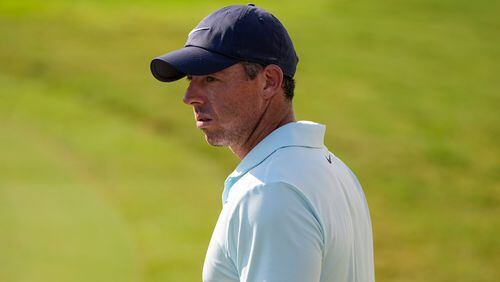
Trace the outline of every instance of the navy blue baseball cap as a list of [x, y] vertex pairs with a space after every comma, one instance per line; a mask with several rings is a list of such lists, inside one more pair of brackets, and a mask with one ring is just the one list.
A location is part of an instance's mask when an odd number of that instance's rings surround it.
[[298, 59], [289, 34], [279, 20], [270, 13], [251, 4], [246, 5], [234, 5], [225, 7], [210, 14], [201, 21], [189, 34], [184, 47], [153, 59], [150, 66], [152, 73], [156, 79], [165, 82], [175, 81], [187, 75], [207, 75], [221, 70], [242, 61], [258, 63], [265, 65], [273, 64], [278, 65], [286, 76], [293, 77], [295, 73]]

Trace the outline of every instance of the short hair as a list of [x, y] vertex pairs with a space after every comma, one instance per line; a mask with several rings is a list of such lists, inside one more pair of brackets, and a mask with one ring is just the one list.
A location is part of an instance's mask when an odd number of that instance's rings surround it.
[[[282, 88], [284, 92], [285, 97], [291, 102], [294, 96], [295, 82], [295, 80], [294, 79], [288, 76], [284, 75], [283, 79]], [[255, 79], [257, 75], [264, 67], [264, 65], [258, 63], [248, 62], [241, 62], [245, 70], [247, 77], [251, 79], [251, 80]]]

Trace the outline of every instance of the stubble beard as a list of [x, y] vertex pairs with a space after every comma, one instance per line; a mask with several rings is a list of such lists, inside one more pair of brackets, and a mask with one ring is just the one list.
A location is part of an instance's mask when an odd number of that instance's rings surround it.
[[219, 130], [211, 132], [204, 131], [205, 137], [205, 141], [206, 139], [207, 143], [213, 146], [221, 147], [226, 146], [234, 146], [234, 145], [239, 143], [239, 141], [243, 136], [243, 134], [244, 130], [235, 130], [231, 131], [229, 130], [219, 129]]
[[203, 130], [205, 135], [205, 138], [208, 144], [219, 147], [224, 146], [230, 147], [232, 148], [242, 146], [248, 139], [255, 127], [258, 120], [254, 117], [258, 116], [258, 112], [254, 111], [247, 113], [242, 113], [237, 111], [233, 109], [232, 115], [234, 118], [233, 122], [229, 124], [221, 125], [216, 128]]

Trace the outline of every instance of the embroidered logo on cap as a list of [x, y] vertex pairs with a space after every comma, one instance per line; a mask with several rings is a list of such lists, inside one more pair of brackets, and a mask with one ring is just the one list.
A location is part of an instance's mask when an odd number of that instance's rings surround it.
[[211, 28], [209, 27], [199, 27], [201, 28], [196, 28], [191, 31], [188, 35], [189, 38], [194, 32], [195, 32], [203, 30], [208, 30]]

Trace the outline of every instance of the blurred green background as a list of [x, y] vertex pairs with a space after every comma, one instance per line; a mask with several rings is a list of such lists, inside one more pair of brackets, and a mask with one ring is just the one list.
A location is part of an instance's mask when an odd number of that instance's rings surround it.
[[[221, 206], [223, 180], [239, 162], [227, 149], [209, 147], [194, 125], [191, 109], [181, 103], [186, 81], [164, 85], [150, 76], [149, 65], [151, 58], [182, 46], [188, 33], [207, 13], [234, 2], [222, 1], [0, 1], [0, 282], [144, 281], [200, 281], [204, 255]], [[256, 1], [279, 18], [290, 32], [300, 58], [295, 103], [297, 118], [327, 124], [326, 145], [355, 171], [363, 185], [371, 210], [374, 232], [377, 281], [498, 281], [500, 277], [500, 147], [500, 75], [500, 2], [481, 0], [294, 1]]]

